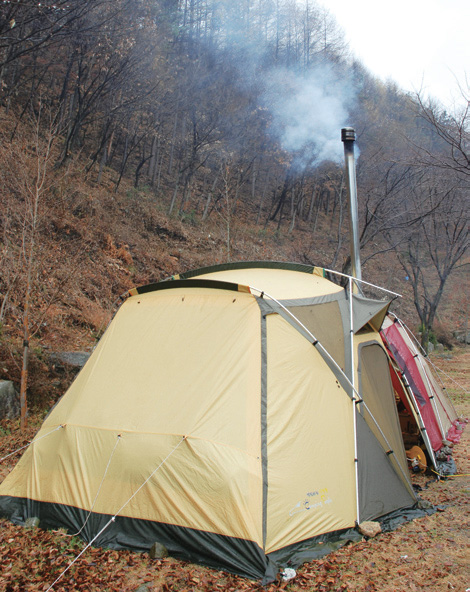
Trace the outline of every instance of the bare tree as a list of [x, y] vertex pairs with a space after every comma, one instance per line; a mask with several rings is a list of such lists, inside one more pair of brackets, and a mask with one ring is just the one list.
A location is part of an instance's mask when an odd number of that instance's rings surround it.
[[[424, 99], [419, 93], [416, 97], [417, 113], [425, 123], [424, 134], [408, 140], [415, 152], [415, 158], [421, 170], [426, 170], [427, 194], [414, 201], [417, 216], [410, 226], [411, 231], [401, 247], [396, 248], [398, 258], [412, 285], [415, 305], [422, 325], [422, 344], [427, 346], [435, 317], [447, 280], [469, 249], [470, 241], [468, 196], [470, 171], [470, 92], [460, 88], [464, 105], [452, 113], [446, 112], [436, 101]], [[428, 171], [435, 171], [435, 176]]]
[[[427, 101], [418, 93], [417, 98], [418, 110], [419, 115], [427, 124], [431, 132], [431, 137], [427, 144], [422, 142], [418, 144], [414, 140], [413, 144], [418, 150], [418, 157], [427, 165], [456, 172], [470, 178], [470, 87], [465, 90], [460, 88], [463, 101], [463, 106], [450, 113], [444, 110], [437, 102]], [[441, 141], [436, 144], [436, 138]]]
[[[20, 393], [20, 402], [21, 410], [20, 421], [21, 429], [26, 428], [27, 416], [27, 394], [31, 339], [39, 329], [41, 321], [32, 322], [32, 309], [35, 305], [34, 299], [38, 286], [42, 245], [39, 240], [41, 229], [47, 214], [46, 198], [51, 186], [50, 170], [52, 166], [53, 146], [59, 134], [56, 117], [47, 112], [43, 105], [39, 104], [36, 115], [32, 116], [32, 123], [29, 130], [27, 143], [21, 137], [2, 151], [2, 184], [7, 202], [13, 203], [12, 210], [6, 213], [20, 240], [16, 244], [3, 242], [4, 251], [10, 251], [10, 257], [18, 257], [18, 266], [13, 282], [22, 299], [19, 315], [21, 320], [23, 342]], [[8, 293], [4, 293], [2, 307], [6, 306]], [[39, 292], [43, 291], [39, 286]]]
[[426, 193], [422, 190], [419, 196], [415, 194], [412, 201], [413, 207], [405, 216], [410, 222], [406, 235], [400, 243], [389, 231], [387, 236], [394, 248], [398, 258], [412, 286], [415, 306], [421, 323], [422, 339], [423, 346], [427, 347], [437, 312], [445, 287], [450, 275], [470, 248], [470, 234], [468, 204], [465, 190], [458, 186], [447, 186], [443, 188], [439, 179], [434, 185], [428, 185]]

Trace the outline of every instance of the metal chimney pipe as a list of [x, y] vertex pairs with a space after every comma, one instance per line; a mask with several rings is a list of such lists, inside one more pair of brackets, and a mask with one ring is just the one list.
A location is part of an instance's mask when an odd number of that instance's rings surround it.
[[[351, 275], [358, 280], [362, 280], [359, 233], [357, 192], [355, 160], [354, 153], [354, 144], [356, 137], [355, 130], [351, 127], [341, 129], [341, 138], [344, 144], [344, 151], [349, 195], [350, 217], [350, 250], [352, 271]], [[359, 291], [357, 284], [353, 281], [353, 292], [358, 293]]]

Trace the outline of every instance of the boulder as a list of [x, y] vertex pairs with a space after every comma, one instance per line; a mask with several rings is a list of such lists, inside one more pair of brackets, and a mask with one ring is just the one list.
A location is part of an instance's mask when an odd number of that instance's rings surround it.
[[26, 519], [25, 523], [25, 527], [28, 528], [34, 529], [39, 527], [40, 521], [38, 517], [30, 517]]
[[463, 344], [470, 344], [470, 331], [460, 330], [459, 331], [455, 331], [453, 334], [454, 338], [459, 342]]
[[151, 558], [154, 559], [160, 559], [164, 558], [168, 556], [168, 551], [166, 547], [162, 544], [158, 542], [155, 542], [151, 548], [149, 553]]
[[370, 538], [374, 537], [382, 531], [380, 523], [373, 521], [365, 521], [360, 523], [358, 527], [359, 532], [364, 536], [366, 536]]
[[291, 580], [296, 577], [296, 570], [291, 568], [285, 568], [280, 574], [283, 581], [287, 581]]
[[424, 510], [433, 509], [434, 507], [432, 503], [427, 500], [421, 499], [419, 499], [417, 505], [418, 508], [422, 510]]
[[20, 405], [19, 396], [12, 381], [0, 380], [0, 419], [14, 419], [20, 415]]
[[87, 352], [68, 352], [65, 351], [61, 352], [56, 352], [52, 353], [50, 358], [52, 362], [56, 364], [63, 365], [71, 366], [77, 368], [81, 368], [84, 366], [91, 354]]

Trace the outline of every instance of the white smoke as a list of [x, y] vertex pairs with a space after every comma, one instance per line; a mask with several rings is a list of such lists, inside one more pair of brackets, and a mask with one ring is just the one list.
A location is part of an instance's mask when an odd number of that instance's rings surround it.
[[271, 133], [277, 137], [283, 149], [293, 154], [296, 164], [301, 167], [316, 164], [323, 160], [342, 161], [343, 155], [343, 146], [341, 140], [341, 128], [348, 123], [348, 110], [353, 98], [348, 90], [349, 86], [348, 81], [340, 80], [331, 66], [321, 66], [303, 73], [294, 72], [285, 68], [279, 68], [270, 71], [266, 79], [263, 99], [265, 107], [269, 109], [272, 117]]
[[308, 67], [300, 59], [288, 67], [272, 64], [279, 47], [281, 63], [286, 57], [282, 50], [286, 28], [297, 22], [306, 25], [305, 18], [310, 17], [311, 41], [323, 34], [326, 25], [334, 45], [340, 32], [335, 29], [336, 25], [324, 11], [313, 2], [307, 10], [304, 3], [292, 1], [275, 3], [268, 0], [252, 4], [252, 23], [264, 23], [265, 29], [246, 27], [246, 14], [239, 3], [228, 0], [219, 0], [215, 6], [225, 55], [237, 70], [237, 80], [240, 88], [246, 91], [248, 96], [260, 97], [260, 107], [269, 112], [270, 132], [283, 149], [292, 156], [292, 163], [300, 169], [315, 165], [325, 160], [343, 162], [343, 144], [341, 140], [341, 128], [349, 124], [349, 111], [354, 105], [357, 86], [351, 83], [351, 72], [342, 59], [326, 51], [312, 54]]

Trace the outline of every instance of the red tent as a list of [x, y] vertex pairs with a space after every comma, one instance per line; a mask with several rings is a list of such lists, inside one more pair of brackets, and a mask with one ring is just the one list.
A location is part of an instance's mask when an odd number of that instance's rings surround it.
[[461, 431], [457, 429], [457, 415], [449, 398], [436, 381], [423, 354], [419, 351], [419, 347], [398, 318], [389, 314], [382, 325], [381, 337], [388, 350], [396, 371], [400, 376], [396, 376], [392, 366], [392, 381], [397, 395], [410, 415], [414, 416], [419, 426], [423, 440], [434, 465], [435, 463], [434, 453], [443, 447], [443, 440], [458, 441]]

